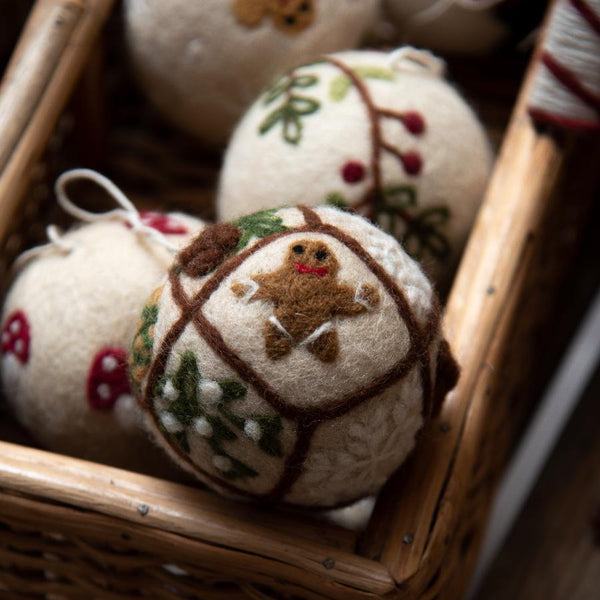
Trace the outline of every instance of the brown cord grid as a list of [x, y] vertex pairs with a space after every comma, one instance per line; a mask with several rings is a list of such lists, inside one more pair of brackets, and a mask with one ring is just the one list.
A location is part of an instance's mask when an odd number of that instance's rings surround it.
[[[416, 363], [420, 363], [420, 372], [424, 397], [424, 415], [428, 416], [432, 404], [431, 367], [428, 348], [439, 323], [439, 311], [434, 307], [431, 317], [424, 330], [420, 327], [404, 294], [388, 274], [356, 240], [336, 227], [323, 222], [315, 211], [306, 207], [300, 207], [305, 221], [305, 226], [287, 230], [262, 239], [221, 265], [192, 299], [186, 296], [177, 273], [171, 270], [170, 277], [173, 297], [183, 314], [173, 325], [163, 340], [150, 370], [144, 396], [144, 407], [152, 416], [154, 423], [158, 428], [157, 417], [153, 410], [153, 392], [159, 380], [164, 374], [169, 354], [188, 323], [192, 322], [198, 333], [210, 346], [213, 351], [240, 376], [242, 380], [251, 384], [259, 395], [280, 415], [296, 422], [297, 438], [292, 452], [287, 459], [281, 477], [271, 491], [258, 497], [268, 501], [280, 500], [287, 494], [300, 476], [310, 445], [310, 441], [320, 422], [340, 417], [374, 396], [379, 394], [405, 376]], [[276, 239], [299, 232], [310, 232], [327, 234], [335, 238], [356, 254], [378, 279], [394, 301], [400, 317], [407, 327], [410, 343], [406, 356], [395, 364], [388, 372], [374, 380], [371, 384], [359, 391], [320, 407], [296, 407], [288, 403], [257, 373], [228, 346], [216, 328], [202, 313], [203, 306], [226, 277], [230, 274], [250, 256]], [[202, 469], [175, 445], [170, 444], [173, 450], [201, 477], [238, 494], [255, 496], [214, 476]]]

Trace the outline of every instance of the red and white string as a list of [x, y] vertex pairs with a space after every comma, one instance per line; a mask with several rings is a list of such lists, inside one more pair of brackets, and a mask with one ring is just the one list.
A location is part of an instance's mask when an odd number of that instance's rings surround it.
[[541, 58], [542, 66], [535, 80], [528, 111], [535, 120], [553, 123], [567, 127], [600, 131], [600, 0], [560, 0], [555, 7], [551, 16], [548, 31]]

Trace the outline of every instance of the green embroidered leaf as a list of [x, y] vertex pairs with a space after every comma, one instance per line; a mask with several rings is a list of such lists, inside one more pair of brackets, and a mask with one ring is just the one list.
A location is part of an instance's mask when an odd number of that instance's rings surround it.
[[261, 437], [258, 443], [259, 448], [268, 455], [273, 456], [279, 458], [283, 456], [283, 448], [281, 442], [277, 437], [265, 435]]
[[283, 137], [287, 142], [295, 145], [298, 144], [301, 139], [302, 133], [302, 123], [296, 114], [286, 114], [283, 121]]
[[312, 99], [299, 96], [291, 97], [289, 104], [290, 108], [290, 116], [302, 115], [306, 115], [311, 114], [315, 112], [319, 109], [320, 105], [318, 101]]
[[200, 376], [195, 355], [190, 351], [185, 351], [181, 357], [180, 366], [174, 374], [163, 379], [157, 392], [159, 396], [164, 398], [165, 393], [164, 390], [168, 380], [176, 391], [176, 398], [170, 402], [167, 410], [185, 427], [190, 426], [196, 418], [204, 415], [204, 412], [198, 401], [198, 385], [200, 380]]
[[285, 118], [285, 108], [279, 108], [268, 115], [263, 122], [259, 125], [259, 133], [262, 135], [266, 133], [276, 125], [277, 123]]
[[318, 78], [313, 75], [308, 74], [304, 75], [300, 75], [296, 76], [293, 83], [293, 87], [305, 88], [310, 87], [318, 83]]
[[276, 215], [277, 209], [270, 209], [242, 217], [232, 223], [243, 231], [236, 250], [239, 251], [247, 245], [252, 237], [262, 238], [289, 229], [283, 223], [282, 218]]
[[184, 452], [188, 454], [190, 453], [190, 448], [186, 432], [182, 431], [183, 432], [178, 432], [173, 435], [177, 443]]
[[[362, 79], [373, 79], [391, 81], [395, 81], [395, 75], [393, 71], [376, 65], [360, 65], [352, 67], [352, 71]], [[351, 78], [344, 74], [341, 74], [333, 79], [330, 86], [330, 96], [333, 101], [338, 102], [345, 98], [352, 84]]]
[[[276, 415], [260, 415], [247, 418], [235, 414], [231, 408], [233, 402], [246, 397], [248, 387], [232, 378], [216, 381], [223, 393], [216, 407], [218, 415], [213, 408], [205, 408], [200, 402], [199, 384], [202, 380], [194, 352], [188, 350], [181, 354], [179, 365], [175, 372], [164, 376], [154, 389], [157, 396], [168, 402], [167, 411], [184, 427], [183, 431], [172, 433], [168, 432], [159, 418], [159, 427], [164, 434], [172, 439], [186, 453], [191, 453], [188, 435], [189, 427], [193, 427], [196, 419], [202, 418], [208, 422], [210, 428], [203, 438], [215, 455], [223, 457], [231, 461], [231, 469], [221, 472], [224, 477], [233, 480], [259, 476], [258, 472], [241, 460], [233, 458], [225, 449], [227, 443], [233, 442], [240, 437], [233, 428], [243, 432], [248, 419], [254, 420], [260, 427], [261, 437], [256, 443], [261, 450], [270, 456], [283, 457], [283, 448], [279, 437], [283, 428], [280, 417]], [[259, 231], [270, 229], [275, 225], [281, 227], [281, 220], [273, 219], [273, 210], [265, 212], [259, 219], [254, 219], [257, 215], [242, 218], [253, 227], [258, 226]], [[165, 390], [168, 383], [172, 388], [166, 398]]]
[[415, 186], [405, 185], [392, 185], [383, 189], [383, 195], [385, 199], [385, 209], [389, 211], [393, 212], [397, 209], [403, 209], [409, 207], [413, 207], [417, 205], [416, 192]]
[[345, 208], [348, 207], [348, 203], [342, 194], [338, 192], [330, 192], [326, 197], [326, 202], [327, 204], [341, 208]]
[[158, 306], [154, 304], [150, 304], [143, 308], [139, 327], [132, 343], [130, 355], [132, 379], [135, 388], [139, 390], [141, 381], [152, 359], [153, 336], [153, 328], [158, 319]]
[[292, 82], [289, 76], [285, 75], [275, 79], [271, 86], [267, 90], [263, 101], [264, 105], [268, 105], [280, 97], [284, 94], [290, 89]]
[[282, 426], [281, 419], [278, 415], [270, 416], [256, 416], [250, 417], [259, 424], [261, 431], [261, 436], [258, 442], [259, 448], [269, 455], [277, 457], [283, 456], [283, 448], [279, 436], [283, 428]]
[[450, 216], [450, 210], [446, 207], [434, 207], [422, 211], [408, 229], [402, 241], [408, 246], [416, 246], [412, 253], [419, 261], [427, 250], [434, 257], [439, 260], [444, 260], [448, 258], [451, 251], [449, 243], [445, 236], [438, 231], [448, 220]]
[[333, 101], [338, 102], [345, 98], [351, 86], [351, 81], [349, 77], [345, 75], [340, 75], [335, 78], [332, 82], [330, 88], [330, 97]]
[[251, 478], [258, 476], [258, 472], [257, 472], [243, 462], [238, 460], [233, 457], [229, 455], [224, 455], [232, 462], [232, 467], [229, 471], [222, 473], [227, 479], [232, 480]]
[[263, 105], [268, 106], [277, 100], [282, 100], [261, 122], [258, 129], [260, 135], [264, 135], [277, 125], [281, 125], [283, 139], [290, 144], [298, 144], [302, 136], [302, 127], [301, 118], [316, 112], [320, 107], [320, 101], [296, 94], [294, 89], [306, 89], [318, 84], [318, 78], [311, 74], [303, 74], [299, 75], [293, 72], [278, 79], [265, 94]]
[[230, 429], [220, 418], [212, 415], [207, 415], [205, 417], [212, 427], [213, 429], [213, 433], [211, 439], [219, 444], [223, 441], [230, 441], [234, 440], [238, 437], [235, 432]]
[[218, 382], [223, 392], [223, 401], [228, 402], [245, 396], [247, 392], [247, 388], [242, 384], [234, 380], [223, 380]]

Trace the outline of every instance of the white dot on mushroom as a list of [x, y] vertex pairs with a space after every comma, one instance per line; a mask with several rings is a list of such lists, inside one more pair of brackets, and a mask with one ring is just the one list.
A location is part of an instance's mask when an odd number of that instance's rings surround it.
[[111, 394], [111, 389], [108, 383], [103, 383], [99, 385], [98, 384], [97, 390], [98, 396], [104, 400], [108, 400], [110, 398]]
[[22, 339], [18, 339], [15, 343], [14, 348], [17, 353], [22, 353], [24, 350], [24, 343]]
[[16, 320], [12, 322], [9, 327], [11, 332], [15, 334], [16, 334], [20, 331], [21, 327], [21, 323], [17, 320]]
[[106, 355], [102, 360], [102, 369], [106, 372], [112, 372], [117, 368], [118, 364], [116, 357], [110, 355]]

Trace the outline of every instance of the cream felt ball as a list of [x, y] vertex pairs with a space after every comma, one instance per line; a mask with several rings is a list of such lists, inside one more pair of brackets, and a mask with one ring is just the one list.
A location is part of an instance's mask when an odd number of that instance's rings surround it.
[[387, 17], [397, 26], [399, 34], [405, 42], [434, 49], [435, 51], [465, 54], [473, 54], [484, 53], [492, 49], [508, 36], [509, 28], [494, 12], [494, 8], [503, 2], [503, 0], [382, 0]]
[[430, 282], [395, 240], [361, 217], [332, 207], [272, 209], [208, 228], [179, 254], [165, 284], [157, 288], [143, 311], [130, 356], [131, 372], [155, 435], [175, 460], [212, 488], [237, 497], [310, 506], [332, 506], [375, 493], [412, 450], [416, 436], [457, 377], [457, 369], [439, 329], [439, 312]]
[[[176, 471], [160, 449], [153, 444], [143, 426], [141, 411], [131, 392], [127, 363], [127, 351], [139, 314], [150, 292], [164, 278], [173, 259], [173, 252], [157, 241], [160, 237], [175, 249], [184, 245], [204, 227], [202, 221], [181, 214], [135, 213], [129, 210], [112, 211], [110, 217], [80, 225], [59, 237], [52, 236], [53, 242], [47, 246], [30, 251], [5, 300], [2, 315], [1, 373], [5, 397], [19, 420], [42, 446], [53, 451], [161, 475]], [[75, 216], [82, 216], [83, 211], [76, 209]]]
[[402, 48], [395, 52], [351, 51], [328, 56], [317, 62], [295, 68], [282, 77], [253, 104], [239, 124], [227, 150], [221, 175], [218, 199], [218, 213], [221, 220], [229, 220], [251, 212], [276, 206], [306, 203], [312, 205], [331, 204], [352, 209], [374, 221], [401, 240], [405, 248], [436, 280], [457, 261], [479, 206], [491, 168], [492, 154], [485, 132], [470, 107], [442, 77], [443, 63], [428, 53], [410, 48]]
[[177, 126], [212, 145], [225, 145], [234, 125], [246, 108], [273, 77], [302, 61], [308, 60], [321, 54], [354, 47], [376, 21], [380, 0], [171, 0], [126, 0], [124, 8], [126, 35], [132, 67], [142, 87], [156, 107]]
[[447, 54], [456, 54], [479, 55], [503, 48], [515, 47], [537, 29], [547, 6], [547, 0], [382, 0], [384, 17], [396, 27], [398, 36], [402, 42], [425, 47]]

